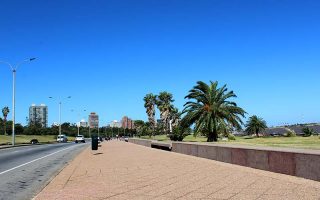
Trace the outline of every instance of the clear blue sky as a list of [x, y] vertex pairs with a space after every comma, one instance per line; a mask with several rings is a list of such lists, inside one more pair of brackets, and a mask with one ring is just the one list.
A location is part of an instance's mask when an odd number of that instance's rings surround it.
[[[320, 2], [316, 0], [263, 0], [259, 1], [231, 0], [109, 0], [60, 0], [44, 1], [2, 0], [0, 8], [0, 59], [15, 63], [28, 57], [38, 57], [35, 61], [21, 66], [17, 73], [16, 121], [25, 124], [29, 106], [33, 103], [46, 103], [49, 107], [49, 124], [58, 120], [58, 102], [50, 100], [48, 96], [61, 97], [72, 96], [71, 100], [63, 100], [62, 121], [74, 122], [93, 111], [99, 114], [103, 125], [114, 119], [120, 119], [124, 114], [134, 119], [147, 119], [142, 98], [149, 92], [158, 93], [165, 90], [173, 94], [176, 106], [181, 110], [185, 102], [184, 97], [197, 81], [218, 80], [221, 85], [225, 84], [239, 96], [235, 101], [248, 112], [248, 116], [255, 114], [265, 119], [268, 125], [277, 125], [285, 123], [312, 122], [320, 122], [320, 90], [319, 86], [320, 64]], [[12, 76], [8, 67], [0, 64], [0, 107], [7, 106], [12, 107]], [[71, 112], [71, 109], [80, 110], [87, 109], [86, 113]]]

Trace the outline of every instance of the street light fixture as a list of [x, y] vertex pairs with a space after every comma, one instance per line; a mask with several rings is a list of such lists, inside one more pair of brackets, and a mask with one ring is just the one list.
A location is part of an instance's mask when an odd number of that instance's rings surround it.
[[[61, 103], [61, 98], [59, 98], [59, 135], [61, 135], [61, 107], [62, 101]], [[72, 97], [70, 96], [69, 96], [64, 99], [68, 99], [66, 98], [70, 99]], [[51, 99], [55, 99], [55, 98], [50, 96], [49, 98]]]
[[35, 60], [37, 58], [30, 58], [22, 61], [15, 65], [15, 66], [11, 64], [8, 62], [4, 61], [0, 61], [0, 63], [2, 63], [6, 64], [10, 67], [13, 74], [13, 89], [12, 106], [12, 146], [16, 145], [15, 144], [15, 86], [16, 72], [18, 68], [21, 64]]

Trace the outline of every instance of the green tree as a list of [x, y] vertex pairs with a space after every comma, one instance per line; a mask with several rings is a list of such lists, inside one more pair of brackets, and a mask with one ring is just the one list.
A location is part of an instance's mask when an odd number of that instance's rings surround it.
[[6, 127], [7, 117], [9, 113], [10, 112], [9, 107], [5, 106], [6, 107], [2, 108], [3, 119], [4, 127], [4, 131], [5, 135], [7, 135], [6, 131]]
[[170, 140], [175, 141], [183, 141], [184, 137], [185, 137], [191, 133], [191, 128], [187, 127], [187, 128], [180, 126], [176, 126], [172, 129], [172, 133], [169, 134], [169, 136]]
[[218, 81], [212, 82], [211, 80], [209, 85], [201, 81], [198, 81], [196, 86], [193, 87], [185, 98], [189, 100], [184, 106], [183, 113], [186, 113], [181, 122], [183, 127], [188, 127], [195, 123], [195, 135], [201, 131], [205, 131], [207, 134], [207, 142], [217, 141], [219, 130], [221, 126], [228, 127], [233, 127], [239, 129], [243, 123], [241, 119], [246, 113], [242, 108], [238, 107], [236, 103], [230, 100], [230, 98], [235, 98], [236, 96], [233, 91], [228, 91], [226, 85], [220, 88], [218, 86]]
[[308, 127], [304, 127], [303, 129], [302, 127], [302, 132], [305, 134], [302, 136], [306, 137], [309, 137], [314, 134], [315, 134], [315, 131], [312, 129]]
[[245, 132], [249, 134], [256, 134], [257, 137], [259, 137], [259, 133], [267, 128], [266, 122], [261, 118], [256, 116], [257, 115], [254, 115], [250, 117], [245, 126], [246, 127]]
[[145, 103], [144, 106], [146, 108], [146, 112], [148, 116], [148, 120], [150, 124], [152, 129], [154, 129], [156, 126], [155, 112], [155, 108], [156, 100], [157, 96], [152, 94], [153, 93], [150, 93], [146, 95], [143, 100], [144, 100]]
[[134, 123], [134, 128], [135, 126], [137, 136], [140, 137], [142, 134], [142, 129], [145, 124], [143, 120], [135, 120]]
[[160, 92], [160, 93], [157, 99], [156, 104], [160, 112], [160, 119], [164, 129], [163, 128], [164, 133], [168, 133], [169, 126], [170, 114], [174, 109], [173, 105], [170, 103], [174, 102], [172, 94], [165, 91], [164, 92]]

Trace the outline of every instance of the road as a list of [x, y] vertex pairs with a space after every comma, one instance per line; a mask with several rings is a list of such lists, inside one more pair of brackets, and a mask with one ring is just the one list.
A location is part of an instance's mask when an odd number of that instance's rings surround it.
[[37, 145], [4, 149], [0, 149], [0, 200], [14, 199], [19, 200], [31, 199], [47, 185], [51, 179], [55, 177], [63, 168], [63, 167], [89, 145], [89, 143], [82, 144], [68, 143], [59, 143], [61, 144]]

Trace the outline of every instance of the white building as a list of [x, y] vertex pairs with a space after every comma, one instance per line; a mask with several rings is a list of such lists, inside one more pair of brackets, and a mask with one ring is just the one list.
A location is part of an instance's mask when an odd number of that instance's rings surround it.
[[115, 128], [121, 128], [121, 122], [117, 121], [118, 120], [114, 120], [110, 122], [110, 127]]
[[76, 124], [80, 127], [88, 127], [88, 123], [83, 119], [81, 121]]
[[40, 106], [36, 106], [36, 104], [32, 104], [29, 108], [29, 125], [38, 123], [42, 125], [42, 127], [47, 127], [48, 125], [48, 107], [44, 104], [40, 104]]

